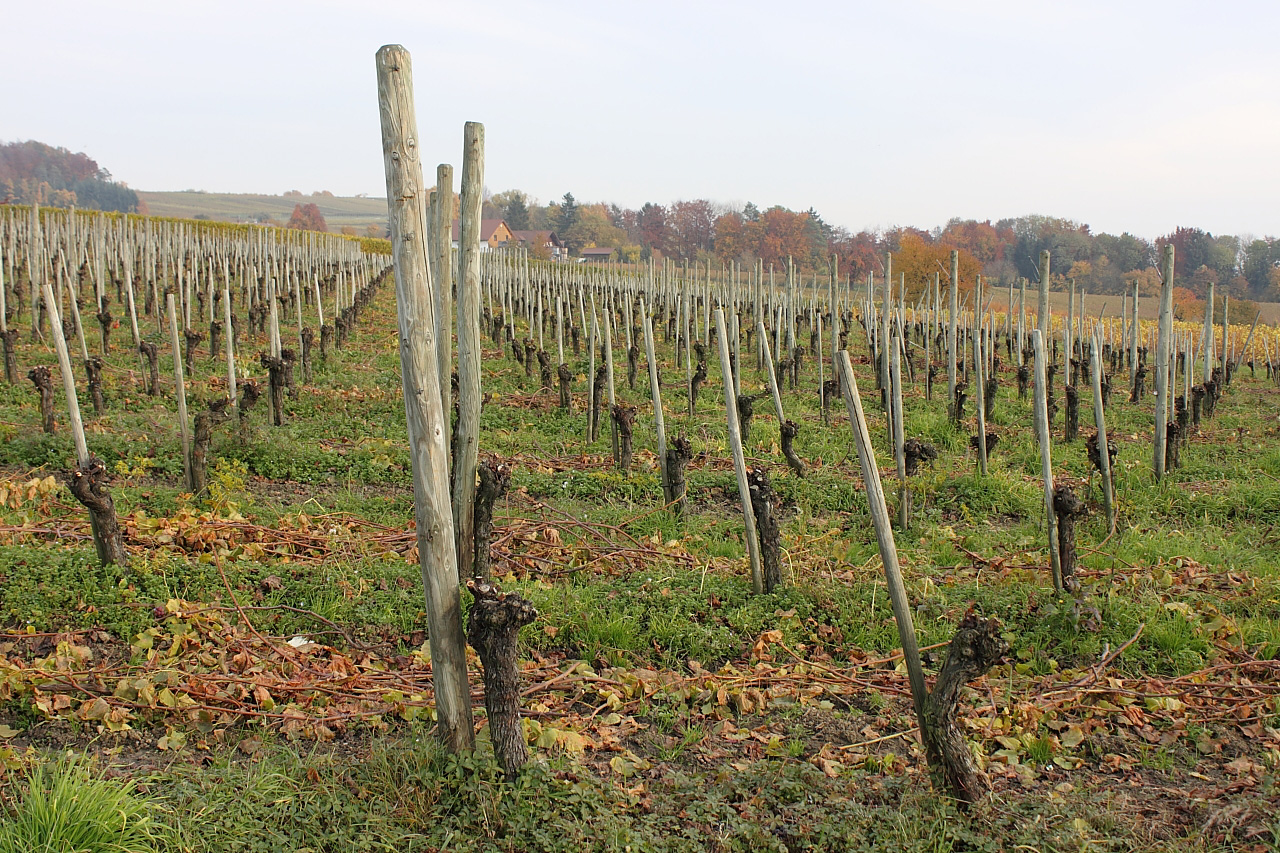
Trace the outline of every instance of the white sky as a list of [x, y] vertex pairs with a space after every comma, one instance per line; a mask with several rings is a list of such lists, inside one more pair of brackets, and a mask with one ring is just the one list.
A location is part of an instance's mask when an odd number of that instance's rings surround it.
[[1217, 233], [1280, 234], [1280, 4], [1272, 0], [1039, 2], [1035, 0], [824, 2], [586, 2], [387, 0], [380, 2], [77, 2], [0, 0], [5, 72], [0, 78], [0, 140], [35, 139], [85, 152], [136, 189], [280, 193], [289, 190], [385, 194], [373, 57], [380, 44], [401, 43], [413, 53], [423, 160], [459, 163], [464, 120], [486, 123], [486, 183], [492, 192], [519, 187], [545, 202], [571, 190], [580, 201], [614, 201], [625, 206], [693, 198], [817, 209], [827, 221], [850, 228], [942, 225], [950, 215], [982, 219], [1040, 213], [1086, 221], [1096, 230], [1155, 236], [1187, 224]]

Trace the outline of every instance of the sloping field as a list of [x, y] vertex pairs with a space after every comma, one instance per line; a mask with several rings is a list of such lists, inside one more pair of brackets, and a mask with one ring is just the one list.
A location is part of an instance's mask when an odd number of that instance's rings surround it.
[[316, 203], [325, 219], [330, 231], [339, 231], [345, 226], [353, 226], [362, 233], [371, 224], [385, 229], [387, 211], [385, 198], [319, 196], [289, 196], [254, 194], [212, 193], [186, 191], [174, 192], [138, 192], [140, 200], [146, 203], [149, 212], [152, 216], [236, 222], [264, 222], [268, 219], [286, 223], [297, 203]]

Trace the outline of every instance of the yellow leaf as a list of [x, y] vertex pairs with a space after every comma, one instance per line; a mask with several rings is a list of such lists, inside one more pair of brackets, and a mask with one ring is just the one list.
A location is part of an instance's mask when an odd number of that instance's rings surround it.
[[580, 754], [584, 752], [586, 744], [585, 740], [581, 734], [573, 731], [563, 731], [557, 739], [557, 744], [567, 752], [571, 754]]
[[109, 704], [102, 698], [100, 697], [92, 700], [89, 700], [82, 704], [79, 713], [82, 719], [97, 721], [103, 720], [107, 717], [111, 710]]

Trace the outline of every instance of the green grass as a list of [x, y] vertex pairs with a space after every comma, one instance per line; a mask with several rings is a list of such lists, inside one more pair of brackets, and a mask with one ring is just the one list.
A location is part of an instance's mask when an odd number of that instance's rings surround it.
[[109, 780], [99, 775], [82, 759], [68, 756], [36, 765], [23, 783], [20, 797], [11, 814], [0, 820], [0, 853], [150, 853], [166, 849], [168, 832], [163, 823], [156, 819], [154, 803], [139, 796], [134, 781]]
[[[816, 745], [797, 721], [797, 705], [732, 717], [740, 726], [783, 726], [775, 743], [725, 757], [715, 723], [675, 690], [644, 697], [630, 711], [646, 728], [625, 744], [660, 766], [625, 778], [607, 768], [608, 752], [576, 762], [544, 751], [514, 784], [501, 781], [487, 754], [455, 758], [437, 752], [425, 727], [357, 727], [336, 747], [274, 742], [270, 730], [233, 724], [205, 750], [164, 755], [164, 768], [128, 771], [174, 833], [175, 850], [1119, 850], [1151, 846], [1145, 827], [1114, 818], [1107, 803], [1130, 782], [1093, 774], [1072, 794], [1012, 784], [975, 816], [964, 817], [903, 767], [924, 767], [903, 742], [829, 776], [811, 762]], [[891, 654], [899, 647], [847, 418], [839, 405], [825, 426], [817, 409], [815, 365], [807, 358], [802, 390], [782, 389], [785, 412], [802, 426], [796, 447], [811, 469], [799, 480], [781, 463], [772, 408], [762, 399], [745, 455], [769, 470], [780, 504], [785, 584], [771, 595], [751, 594], [736, 481], [730, 468], [715, 360], [696, 416], [683, 407], [680, 370], [665, 371], [666, 430], [693, 440], [687, 518], [661, 510], [646, 373], [628, 390], [619, 359], [618, 397], [638, 407], [633, 470], [620, 473], [607, 464], [609, 433], [584, 441], [583, 382], [576, 381], [574, 413], [538, 406], [536, 381], [487, 343], [481, 451], [515, 460], [512, 491], [498, 509], [499, 523], [555, 524], [564, 546], [555, 564], [521, 559], [535, 547], [515, 541], [494, 569], [503, 586], [531, 598], [541, 615], [522, 635], [521, 658], [677, 672], [751, 666], [750, 648], [764, 631], [778, 630], [785, 647], [836, 666]], [[914, 521], [895, 536], [920, 645], [945, 642], [971, 604], [1000, 619], [1013, 653], [996, 680], [1017, 696], [1054, 672], [1083, 671], [1137, 635], [1111, 671], [1125, 676], [1184, 676], [1220, 659], [1222, 644], [1268, 659], [1280, 649], [1280, 451], [1271, 446], [1280, 398], [1274, 387], [1243, 374], [1162, 484], [1150, 477], [1150, 405], [1130, 406], [1118, 388], [1107, 421], [1120, 446], [1117, 533], [1107, 535], [1096, 476], [1083, 488], [1091, 513], [1078, 527], [1083, 580], [1078, 597], [1052, 592], [1045, 546], [1039, 452], [1029, 429], [1030, 401], [1018, 399], [1007, 367], [991, 428], [1002, 436], [987, 477], [978, 477], [966, 430], [951, 426], [942, 397], [908, 387], [906, 433], [935, 443], [942, 455], [913, 478]], [[183, 493], [172, 398], [142, 396], [128, 379], [133, 354], [117, 348], [109, 359], [107, 415], [88, 418], [90, 447], [120, 473], [111, 488], [120, 512], [162, 517], [189, 511], [238, 511], [263, 527], [336, 512], [402, 530], [412, 517], [412, 491], [391, 299], [382, 295], [345, 349], [316, 367], [314, 383], [286, 402], [286, 425], [267, 426], [265, 399], [254, 412], [247, 444], [228, 426], [215, 433], [212, 493], [194, 498]], [[174, 597], [229, 608], [228, 584], [262, 633], [346, 642], [307, 610], [394, 656], [418, 647], [425, 625], [419, 568], [394, 551], [374, 545], [320, 561], [234, 553], [220, 560], [169, 550], [136, 551], [128, 569], [98, 567], [87, 541], [63, 537], [0, 546], [0, 625], [39, 632], [96, 628], [125, 643], [158, 623], [154, 608]], [[0, 470], [15, 483], [65, 470], [74, 452], [62, 416], [57, 436], [39, 434], [31, 387], [0, 385]], [[860, 740], [863, 725], [905, 728], [901, 696], [867, 689], [836, 717], [854, 729], [826, 740]], [[82, 510], [62, 491], [0, 510], [0, 526], [79, 522]], [[890, 453], [868, 366], [857, 366], [891, 512], [897, 500]], [[1139, 766], [1170, 786], [1199, 759], [1182, 745], [1151, 747], [1142, 742]], [[1065, 755], [1050, 729], [1035, 723], [1026, 729], [1025, 760], [1045, 765]], [[1087, 480], [1082, 439], [1052, 446], [1056, 475]], [[22, 696], [0, 705], [23, 729], [41, 733], [49, 724]], [[222, 365], [201, 353], [189, 392], [196, 410]], [[1164, 849], [1229, 848], [1184, 826]], [[744, 391], [758, 394], [765, 385], [744, 347]], [[20, 364], [53, 363], [52, 354], [23, 340]], [[250, 732], [268, 743], [250, 759], [233, 745]], [[256, 375], [251, 355], [264, 342], [244, 341], [240, 368]], [[631, 549], [605, 562], [589, 559], [609, 548]], [[659, 356], [670, 365], [672, 349], [659, 333]], [[161, 340], [152, 318], [142, 318], [145, 335]], [[635, 556], [667, 547], [680, 556]], [[93, 734], [84, 726], [73, 735], [82, 746]], [[570, 366], [585, 374], [586, 350]]]

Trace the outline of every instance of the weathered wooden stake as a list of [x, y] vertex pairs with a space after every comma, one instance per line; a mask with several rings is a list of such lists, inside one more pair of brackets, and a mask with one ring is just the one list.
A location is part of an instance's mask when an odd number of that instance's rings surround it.
[[1099, 340], [1096, 334], [1091, 341], [1091, 371], [1092, 377], [1094, 417], [1097, 434], [1100, 462], [1099, 467], [1103, 482], [1104, 503], [1109, 531], [1114, 532], [1116, 524], [1112, 477], [1109, 454], [1107, 450], [1109, 443], [1107, 438], [1101, 381], [1103, 370]]
[[990, 784], [973, 759], [962, 730], [954, 721], [962, 684], [982, 675], [1008, 651], [994, 620], [981, 620], [970, 610], [960, 624], [932, 694], [927, 691], [916, 637], [880, 478], [848, 352], [839, 353], [838, 364], [843, 392], [853, 431], [894, 615], [897, 623], [914, 704], [934, 784], [951, 792], [963, 805], [978, 801]]
[[76, 468], [68, 477], [68, 485], [76, 499], [89, 510], [92, 533], [99, 561], [103, 564], [127, 565], [128, 557], [110, 493], [107, 489], [109, 474], [103, 462], [89, 453], [78, 401], [69, 353], [64, 337], [56, 331], [62, 327], [56, 300], [50, 284], [45, 283], [42, 290], [45, 306], [55, 331], [54, 338], [68, 409], [69, 418], [76, 452]]
[[763, 575], [754, 514], [751, 503], [751, 497], [738, 420], [738, 409], [730, 360], [729, 344], [723, 309], [717, 307], [714, 312], [724, 388], [727, 423], [730, 446], [734, 461], [744, 519], [744, 534], [750, 561], [753, 591], [758, 595], [764, 592]]
[[1053, 500], [1053, 481], [1049, 421], [1047, 406], [1046, 360], [1044, 337], [1040, 329], [1032, 329], [1032, 344], [1034, 352], [1034, 379], [1035, 385], [1033, 406], [1038, 443], [1040, 448], [1041, 466], [1052, 577], [1055, 591], [1062, 592], [1063, 588], [1057, 541], [1056, 525]]
[[[461, 192], [462, 219], [459, 246], [458, 307], [457, 313], [458, 403], [457, 433], [453, 443], [455, 449], [452, 502], [459, 576], [471, 576], [474, 557], [474, 516], [481, 404], [481, 342], [479, 325], [481, 261], [480, 247], [484, 165], [484, 126], [477, 122], [466, 122], [464, 130], [463, 169]], [[448, 341], [448, 317], [445, 317], [445, 334]], [[446, 408], [445, 420], [450, 416]]]
[[[667, 472], [665, 420], [658, 377], [658, 367], [654, 348], [652, 319], [646, 306], [642, 300], [641, 310], [653, 406], [657, 446], [656, 452], [658, 457], [664, 500], [664, 504], [670, 504], [675, 500]], [[594, 341], [591, 353], [594, 360]]]
[[194, 493], [195, 489], [192, 475], [191, 452], [191, 436], [188, 418], [182, 356], [174, 294], [170, 293], [165, 296], [168, 315], [170, 332], [170, 341], [173, 353], [175, 389], [183, 459], [184, 481], [187, 490]]
[[425, 591], [439, 734], [447, 748], [455, 752], [472, 748], [473, 728], [461, 610], [456, 549], [446, 461], [448, 457], [435, 335], [432, 284], [427, 256], [425, 195], [413, 98], [410, 54], [400, 45], [386, 45], [377, 52], [379, 103], [396, 285], [402, 378], [413, 473], [418, 549]]
[[1155, 361], [1156, 410], [1155, 415], [1155, 432], [1153, 446], [1153, 467], [1155, 478], [1158, 482], [1165, 474], [1165, 446], [1167, 439], [1168, 402], [1169, 392], [1169, 365], [1172, 337], [1172, 296], [1174, 272], [1174, 246], [1168, 243], [1164, 249], [1162, 268], [1163, 276], [1159, 319], [1157, 351]]

